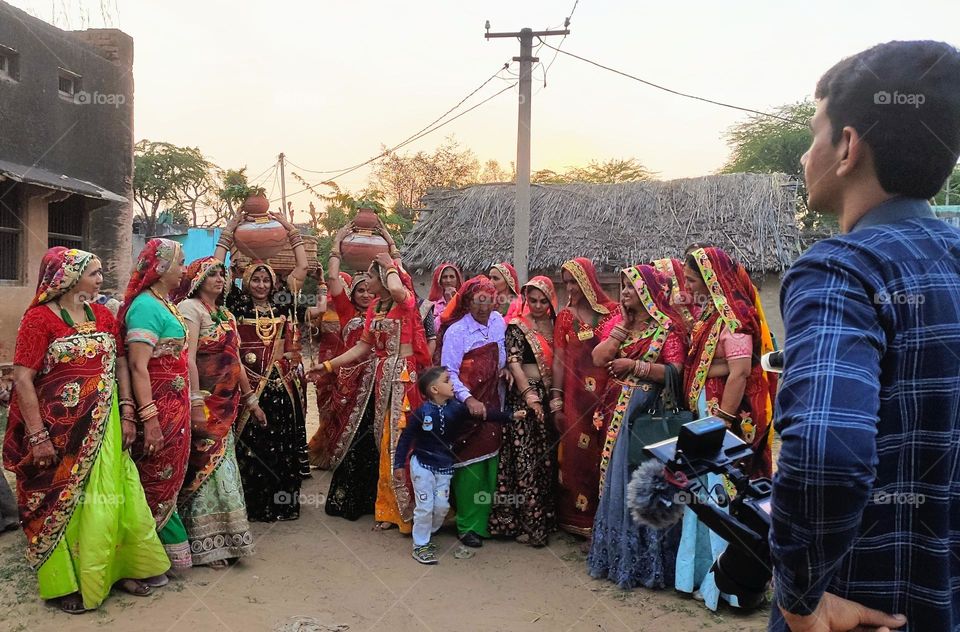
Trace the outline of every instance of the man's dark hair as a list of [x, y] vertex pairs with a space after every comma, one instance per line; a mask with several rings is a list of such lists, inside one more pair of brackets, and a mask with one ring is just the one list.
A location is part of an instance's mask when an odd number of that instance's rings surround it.
[[832, 143], [837, 144], [845, 126], [853, 127], [871, 149], [879, 182], [887, 193], [927, 199], [936, 195], [956, 165], [960, 148], [960, 51], [947, 43], [932, 41], [894, 41], [878, 45], [840, 61], [823, 75], [816, 86], [815, 98], [827, 100], [826, 112], [832, 127]]
[[448, 372], [447, 368], [443, 366], [435, 366], [428, 369], [421, 374], [418, 380], [418, 388], [421, 394], [425, 398], [429, 398], [429, 391], [430, 386], [440, 379]]

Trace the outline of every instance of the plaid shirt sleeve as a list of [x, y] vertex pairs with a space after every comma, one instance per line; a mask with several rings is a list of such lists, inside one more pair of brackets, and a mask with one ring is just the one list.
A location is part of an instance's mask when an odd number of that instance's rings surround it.
[[806, 616], [814, 611], [838, 566], [853, 545], [876, 474], [878, 460], [876, 444], [880, 386], [880, 361], [887, 341], [879, 322], [874, 296], [852, 264], [843, 262], [845, 251], [822, 242], [798, 260], [785, 277], [780, 298], [786, 333], [784, 378], [777, 400], [777, 426], [783, 441], [773, 486], [771, 544], [777, 605], [789, 612]]

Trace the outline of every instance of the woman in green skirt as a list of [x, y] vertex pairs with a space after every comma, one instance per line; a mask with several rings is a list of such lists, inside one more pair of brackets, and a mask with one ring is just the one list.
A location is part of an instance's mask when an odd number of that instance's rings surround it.
[[20, 323], [15, 353], [15, 387], [4, 444], [4, 467], [16, 474], [18, 507], [27, 542], [27, 560], [37, 572], [41, 599], [56, 600], [63, 611], [77, 613], [100, 606], [114, 584], [133, 595], [150, 595], [151, 587], [140, 580], [162, 575], [171, 565], [159, 540], [136, 467], [126, 450], [137, 436], [125, 358], [118, 356], [118, 324], [107, 307], [89, 302], [97, 296], [102, 277], [100, 261], [93, 254], [72, 248], [51, 256], [35, 298]]

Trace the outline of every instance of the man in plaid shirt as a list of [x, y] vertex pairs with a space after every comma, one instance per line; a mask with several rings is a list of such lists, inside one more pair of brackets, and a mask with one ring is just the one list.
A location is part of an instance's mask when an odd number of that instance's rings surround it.
[[771, 613], [770, 630], [812, 631], [909, 629], [923, 631], [960, 631], [960, 232], [937, 220], [926, 200], [936, 195], [957, 163], [960, 146], [960, 51], [942, 42], [918, 41], [881, 44], [838, 63], [821, 78], [816, 88], [817, 108], [811, 123], [814, 140], [802, 159], [811, 209], [837, 214], [843, 235], [818, 242], [792, 265], [783, 282], [781, 304], [786, 330], [785, 371], [777, 405], [777, 426], [783, 441], [773, 492], [771, 541], [776, 604]]

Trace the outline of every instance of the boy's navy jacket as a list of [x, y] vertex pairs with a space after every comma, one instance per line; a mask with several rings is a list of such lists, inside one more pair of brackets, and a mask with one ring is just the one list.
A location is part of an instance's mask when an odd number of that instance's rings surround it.
[[[436, 473], [445, 474], [452, 473], [456, 457], [451, 446], [457, 438], [470, 414], [466, 406], [454, 397], [441, 406], [429, 401], [425, 402], [407, 417], [407, 424], [400, 436], [396, 448], [397, 462], [404, 462], [411, 448], [418, 461], [424, 468]], [[487, 419], [506, 424], [512, 419], [507, 413], [500, 411], [488, 411]]]

